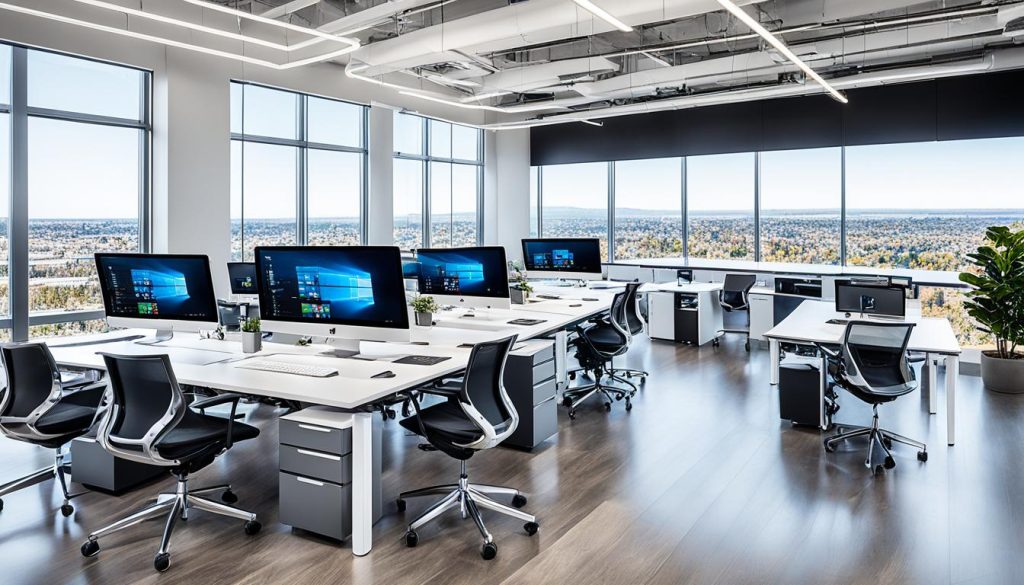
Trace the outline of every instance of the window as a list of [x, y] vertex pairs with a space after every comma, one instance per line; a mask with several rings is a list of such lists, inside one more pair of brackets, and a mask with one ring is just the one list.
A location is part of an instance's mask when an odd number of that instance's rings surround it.
[[985, 228], [994, 225], [1009, 225], [1024, 219], [1024, 138], [992, 139], [848, 147], [846, 151], [847, 263], [853, 265], [941, 270], [960, 270], [966, 266], [966, 256], [981, 244]]
[[[0, 230], [0, 320], [3, 338], [22, 340], [32, 337], [104, 330], [102, 300], [92, 255], [96, 252], [135, 252], [148, 250], [148, 215], [146, 209], [150, 127], [148, 102], [150, 73], [136, 69], [28, 48], [0, 45]], [[8, 239], [11, 232], [28, 234], [19, 249], [27, 250], [27, 258], [12, 259]], [[8, 210], [14, 201], [28, 209], [26, 224], [9, 226]], [[11, 166], [16, 151], [26, 158], [25, 171]], [[24, 292], [18, 305], [11, 305], [10, 287]], [[27, 260], [27, 271], [9, 272], [8, 267]], [[23, 116], [22, 132], [15, 136], [14, 115]], [[14, 80], [24, 80], [22, 87], [14, 87]], [[24, 95], [24, 104], [13, 103]]]
[[751, 153], [729, 154], [688, 157], [686, 169], [688, 218], [688, 256], [697, 258], [755, 260], [754, 210], [755, 198], [755, 155]]
[[366, 142], [365, 138], [366, 108], [360, 105], [240, 82], [231, 82], [232, 175], [231, 196], [232, 257], [236, 260], [252, 260], [254, 247], [264, 245], [357, 245], [363, 242], [362, 218], [365, 195]]
[[615, 260], [622, 260], [674, 256], [682, 255], [682, 221], [681, 160], [677, 158], [614, 162], [615, 240]]
[[840, 148], [762, 152], [759, 165], [760, 177], [760, 245], [761, 259], [765, 261], [822, 264], [840, 264], [841, 257], [842, 152]]
[[[403, 113], [396, 113], [394, 120], [394, 243], [403, 248], [469, 246], [476, 245], [481, 241], [480, 226], [483, 166], [481, 130]], [[422, 217], [428, 218], [427, 227], [422, 224]]]
[[542, 237], [596, 237], [600, 239], [603, 258], [608, 259], [608, 163], [583, 163], [545, 166], [542, 175]]

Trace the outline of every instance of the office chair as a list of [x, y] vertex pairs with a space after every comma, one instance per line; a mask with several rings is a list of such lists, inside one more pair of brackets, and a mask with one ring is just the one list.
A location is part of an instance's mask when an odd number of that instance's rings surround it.
[[[630, 335], [630, 345], [634, 337], [645, 332], [646, 328], [646, 322], [639, 312], [638, 292], [641, 285], [637, 280], [626, 285], [626, 298], [624, 308], [624, 322]], [[644, 383], [649, 373], [643, 370], [628, 368], [614, 368], [614, 360], [610, 360], [609, 374], [618, 377], [625, 376], [626, 378], [639, 377], [641, 382]]]
[[[614, 295], [608, 316], [597, 319], [594, 324], [586, 328], [576, 327], [577, 334], [571, 344], [576, 348], [575, 356], [582, 367], [569, 373], [569, 378], [574, 380], [578, 372], [589, 372], [594, 380], [591, 384], [570, 388], [564, 391], [562, 401], [567, 408], [570, 419], [574, 419], [577, 406], [599, 392], [605, 396], [605, 409], [610, 411], [613, 400], [625, 400], [625, 407], [627, 411], [632, 409], [631, 398], [635, 395], [637, 388], [633, 383], [615, 374], [610, 371], [612, 358], [627, 353], [631, 340], [631, 335], [626, 324], [625, 309], [629, 292], [625, 290]], [[606, 384], [602, 381], [606, 378], [627, 385], [628, 389]]]
[[[405, 537], [406, 546], [415, 547], [419, 539], [416, 530], [452, 508], [458, 507], [463, 518], [472, 517], [484, 540], [480, 555], [486, 560], [494, 559], [498, 549], [483, 522], [479, 508], [484, 508], [525, 521], [524, 530], [531, 536], [540, 528], [535, 517], [517, 509], [526, 504], [526, 499], [517, 489], [469, 483], [466, 461], [478, 451], [495, 447], [514, 432], [519, 423], [519, 417], [503, 386], [503, 373], [507, 357], [517, 337], [513, 336], [505, 339], [474, 345], [464, 375], [458, 383], [425, 388], [410, 393], [410, 402], [415, 411], [414, 415], [399, 422], [404, 428], [427, 439], [426, 450], [438, 450], [462, 462], [458, 484], [434, 486], [401, 493], [397, 499], [398, 511], [405, 511], [407, 498], [431, 495], [445, 495], [409, 524]], [[421, 409], [417, 399], [421, 391], [446, 397], [445, 402]], [[501, 504], [491, 498], [496, 495], [512, 496], [512, 507]]]
[[[750, 329], [750, 315], [748, 297], [749, 293], [756, 281], [756, 276], [749, 274], [726, 274], [722, 289], [719, 295], [719, 303], [726, 312], [746, 312], [746, 327], [741, 329], [723, 329], [718, 333], [745, 333], [746, 337], [744, 346], [746, 351], [750, 351], [749, 333]], [[712, 342], [715, 347], [720, 346], [720, 341], [717, 336]]]
[[[42, 343], [19, 343], [2, 345], [0, 352], [7, 384], [0, 397], [0, 433], [12, 439], [56, 450], [54, 463], [31, 474], [0, 486], [0, 497], [54, 478], [58, 480], [64, 498], [60, 511], [65, 518], [75, 511], [69, 501], [80, 494], [69, 494], [66, 470], [70, 462], [70, 453], [63, 448], [75, 438], [85, 435], [93, 427], [107, 383], [73, 378], [70, 374], [61, 375], [47, 346]], [[4, 503], [0, 498], [0, 511]]]
[[[914, 323], [880, 323], [861, 321], [851, 321], [847, 325], [842, 345], [838, 350], [825, 345], [818, 345], [827, 360], [829, 372], [835, 384], [872, 406], [873, 416], [871, 427], [854, 427], [840, 424], [840, 432], [824, 441], [826, 452], [834, 452], [838, 443], [854, 437], [868, 436], [869, 442], [868, 455], [864, 464], [876, 474], [896, 466], [890, 450], [894, 441], [919, 449], [917, 456], [920, 461], [927, 461], [926, 445], [879, 427], [878, 406], [914, 391], [918, 386], [914, 371], [910, 366], [906, 349]], [[886, 454], [883, 466], [873, 467], [873, 455], [876, 442]]]
[[[109, 405], [99, 424], [97, 440], [105, 450], [117, 457], [140, 463], [165, 467], [178, 479], [175, 493], [162, 494], [147, 507], [108, 526], [92, 532], [80, 549], [84, 557], [93, 557], [101, 550], [97, 539], [158, 516], [166, 514], [166, 523], [154, 566], [160, 572], [166, 571], [170, 565], [169, 540], [177, 518], [187, 521], [189, 511], [194, 508], [244, 521], [245, 534], [254, 535], [262, 528], [254, 514], [203, 498], [199, 494], [222, 491], [221, 501], [231, 503], [238, 501], [229, 484], [201, 489], [189, 489], [189, 476], [214, 462], [215, 458], [238, 442], [258, 437], [259, 429], [234, 420], [239, 395], [227, 394], [186, 404], [184, 393], [175, 378], [168, 355], [128, 356], [102, 354], [106, 365], [110, 384]], [[205, 415], [191, 410], [231, 403], [231, 411], [228, 418]]]

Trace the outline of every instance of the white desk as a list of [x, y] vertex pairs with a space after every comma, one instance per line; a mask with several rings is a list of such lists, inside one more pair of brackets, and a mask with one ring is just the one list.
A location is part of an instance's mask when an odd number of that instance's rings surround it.
[[[919, 306], [909, 303], [906, 321], [916, 323], [908, 344], [909, 350], [925, 353], [929, 364], [929, 412], [936, 414], [936, 361], [941, 358], [945, 360], [945, 380], [947, 419], [947, 445], [953, 445], [955, 441], [955, 398], [961, 349], [949, 321], [942, 318], [925, 318], [920, 316]], [[807, 343], [823, 343], [840, 344], [845, 330], [845, 325], [827, 323], [828, 319], [845, 318], [843, 314], [836, 312], [832, 302], [806, 300], [781, 322], [765, 334], [770, 343], [771, 385], [778, 385], [779, 373], [780, 343], [788, 341]]]
[[[115, 341], [132, 334], [151, 335], [152, 331], [140, 330], [117, 331], [99, 335], [53, 339], [48, 342], [57, 364], [101, 370], [106, 367], [99, 352], [135, 355], [169, 354], [178, 382], [220, 390], [356, 410], [401, 391], [416, 387], [464, 370], [471, 350], [458, 345], [498, 339], [515, 333], [524, 340], [558, 330], [608, 309], [610, 294], [600, 301], [584, 304], [571, 315], [535, 312], [518, 307], [506, 312], [509, 318], [537, 318], [545, 322], [530, 326], [502, 325], [489, 330], [448, 327], [412, 327], [412, 341], [426, 344], [362, 343], [362, 353], [375, 356], [419, 354], [449, 356], [448, 360], [428, 366], [339, 358], [317, 355], [331, 347], [317, 344], [306, 346], [267, 342], [258, 354], [244, 355], [237, 336], [224, 340], [199, 339], [197, 335], [182, 333], [169, 341], [155, 345], [140, 345], [131, 341]], [[360, 557], [372, 549], [372, 412], [357, 412], [353, 417], [352, 440], [352, 550]], [[318, 378], [239, 368], [236, 361], [250, 357], [277, 359], [329, 366], [339, 370], [339, 376]], [[188, 360], [175, 360], [175, 354], [181, 356], [185, 351], [193, 356], [198, 352], [209, 352], [214, 363], [199, 365]], [[373, 375], [386, 370], [392, 371], [396, 377], [373, 379]], [[564, 370], [565, 335], [561, 332]], [[84, 341], [97, 341], [92, 345], [79, 345]], [[61, 343], [77, 345], [61, 347]]]

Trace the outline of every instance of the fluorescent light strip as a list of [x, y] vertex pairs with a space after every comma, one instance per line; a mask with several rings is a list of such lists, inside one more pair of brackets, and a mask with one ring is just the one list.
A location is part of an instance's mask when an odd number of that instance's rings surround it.
[[610, 24], [622, 32], [630, 32], [634, 29], [615, 17], [589, 0], [573, 0], [576, 4], [590, 12], [594, 15]]
[[587, 119], [580, 119], [579, 122], [590, 125], [599, 127], [603, 127], [603, 123], [601, 122], [597, 122]]
[[813, 79], [838, 101], [844, 104], [848, 103], [848, 99], [840, 92], [833, 87], [793, 53], [785, 44], [757, 22], [754, 18], [741, 9], [730, 0], [717, 0], [717, 2], [764, 39], [807, 75]]
[[514, 92], [506, 91], [496, 91], [470, 96], [461, 99], [460, 101], [464, 103], [474, 101], [480, 101], [482, 100], [511, 94]]
[[100, 31], [202, 53], [278, 70], [287, 70], [313, 63], [328, 60], [354, 51], [360, 45], [348, 46], [341, 50], [297, 61], [281, 64], [242, 55], [177, 41], [165, 38], [118, 28], [6, 3], [0, 2], [1, 9]]
[[398, 91], [400, 94], [456, 107], [468, 109], [491, 111], [507, 114], [525, 112], [559, 109], [568, 109], [561, 106], [549, 105], [529, 105], [504, 107], [499, 107], [477, 104], [464, 103], [421, 93], [406, 89]]
[[662, 66], [667, 67], [672, 67], [673, 65], [664, 59], [653, 54], [652, 52], [642, 51], [639, 53], [645, 56]]
[[206, 1], [207, 0], [181, 0], [185, 2], [208, 9], [228, 14], [236, 17], [286, 29], [308, 35], [320, 37], [326, 40], [334, 40], [354, 44], [357, 48], [359, 45], [359, 41], [338, 36], [313, 29], [299, 26], [273, 19], [267, 18]]

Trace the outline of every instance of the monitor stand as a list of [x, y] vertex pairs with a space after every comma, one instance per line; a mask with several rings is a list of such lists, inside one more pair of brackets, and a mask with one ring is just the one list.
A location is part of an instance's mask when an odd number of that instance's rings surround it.
[[328, 339], [326, 344], [333, 348], [320, 353], [319, 355], [330, 357], [343, 358], [352, 358], [360, 355], [360, 340], [354, 339]]
[[145, 338], [134, 341], [136, 344], [145, 345], [153, 345], [171, 340], [173, 338], [174, 334], [173, 330], [157, 330], [153, 338]]

